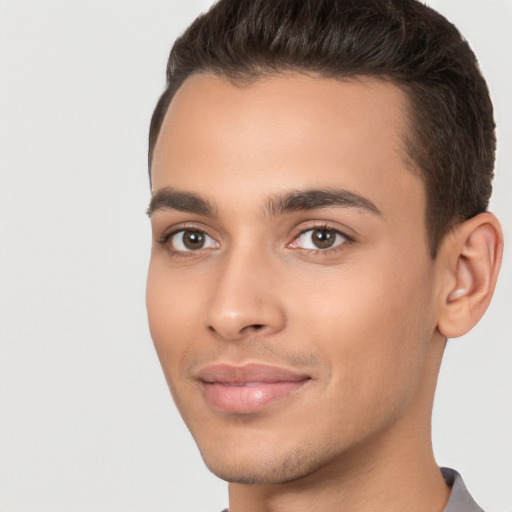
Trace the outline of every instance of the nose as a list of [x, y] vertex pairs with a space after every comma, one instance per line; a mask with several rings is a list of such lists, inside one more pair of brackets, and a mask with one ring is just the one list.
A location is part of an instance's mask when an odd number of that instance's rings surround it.
[[207, 328], [217, 336], [225, 340], [239, 340], [245, 337], [258, 336], [268, 336], [283, 329], [286, 323], [286, 317], [283, 304], [281, 303], [277, 277], [280, 273], [272, 264], [271, 257], [245, 250], [237, 252], [233, 251], [220, 265], [215, 268], [216, 275], [214, 291], [209, 302], [206, 316]]

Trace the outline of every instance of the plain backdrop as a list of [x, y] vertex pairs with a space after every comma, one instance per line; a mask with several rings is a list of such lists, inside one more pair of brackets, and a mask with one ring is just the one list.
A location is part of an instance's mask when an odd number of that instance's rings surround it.
[[[150, 244], [149, 222], [144, 213], [149, 200], [146, 160], [148, 122], [154, 105], [163, 88], [166, 59], [173, 40], [195, 16], [211, 3], [206, 0], [0, 0], [0, 512], [219, 512], [227, 503], [226, 485], [204, 468], [194, 443], [175, 410], [155, 356], [146, 323], [144, 291]], [[476, 500], [489, 512], [512, 511], [512, 257], [512, 99], [512, 2], [508, 0], [431, 0], [431, 4], [456, 23], [475, 49], [490, 85], [498, 124], [499, 148], [492, 210], [501, 218], [507, 240], [504, 266], [494, 302], [482, 322], [469, 335], [449, 342], [438, 388], [433, 425], [435, 451], [440, 464], [459, 469]]]

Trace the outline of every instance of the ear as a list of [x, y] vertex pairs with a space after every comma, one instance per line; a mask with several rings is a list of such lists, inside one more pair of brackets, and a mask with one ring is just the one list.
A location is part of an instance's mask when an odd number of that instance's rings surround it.
[[441, 291], [441, 308], [438, 320], [438, 329], [446, 338], [453, 338], [461, 336], [473, 328], [483, 315], [489, 304], [494, 291], [501, 263], [503, 248], [503, 238], [500, 225], [495, 216], [487, 212], [478, 215], [456, 226], [446, 238], [441, 246], [439, 255], [444, 275], [442, 280], [443, 284]]

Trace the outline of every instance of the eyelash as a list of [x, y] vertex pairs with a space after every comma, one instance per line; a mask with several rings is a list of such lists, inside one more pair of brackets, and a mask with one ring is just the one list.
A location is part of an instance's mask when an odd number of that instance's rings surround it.
[[[327, 224], [316, 224], [303, 229], [296, 234], [291, 242], [286, 245], [286, 247], [295, 250], [307, 252], [308, 255], [319, 256], [328, 256], [339, 251], [344, 249], [347, 245], [351, 244], [356, 240], [344, 232]], [[292, 243], [310, 231], [327, 231], [343, 237], [345, 240], [330, 248], [307, 249], [299, 247], [290, 247]], [[200, 249], [196, 251], [183, 251], [170, 248], [169, 242], [172, 238], [179, 233], [189, 231], [195, 231], [203, 234], [213, 239], [205, 230], [193, 225], [189, 226], [185, 225], [164, 234], [158, 241], [159, 245], [169, 251], [173, 257], [191, 257], [196, 256]]]
[[[344, 232], [327, 224], [323, 223], [310, 226], [301, 230], [287, 246], [294, 250], [305, 251], [309, 255], [321, 257], [326, 257], [345, 249], [347, 245], [352, 244], [356, 240]], [[300, 247], [294, 248], [290, 247], [291, 243], [310, 231], [327, 231], [343, 237], [344, 240], [331, 248], [305, 249]]]
[[205, 230], [198, 227], [194, 225], [184, 225], [169, 232], [163, 234], [163, 235], [158, 241], [159, 245], [165, 249], [170, 253], [172, 257], [191, 257], [196, 256], [195, 251], [183, 251], [174, 249], [170, 246], [169, 241], [176, 235], [183, 232], [191, 231], [205, 234], [207, 236], [213, 239]]

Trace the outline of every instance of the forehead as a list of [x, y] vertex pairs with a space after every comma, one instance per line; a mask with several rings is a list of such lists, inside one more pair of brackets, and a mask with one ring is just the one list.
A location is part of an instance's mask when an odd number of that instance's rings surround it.
[[[404, 146], [403, 135], [407, 129], [406, 96], [400, 88], [385, 80], [365, 79], [343, 81], [288, 73], [264, 78], [247, 85], [234, 84], [223, 78], [209, 74], [191, 76], [178, 90], [166, 114], [154, 152], [152, 170], [153, 191], [169, 186], [202, 194], [222, 204], [235, 194], [246, 195], [244, 205], [286, 189], [317, 188], [329, 186], [341, 187], [367, 197], [383, 211], [401, 201], [405, 207], [424, 211], [423, 185], [411, 168]], [[414, 201], [405, 200], [413, 194]]]

